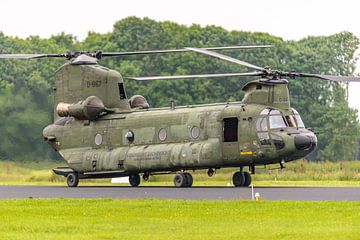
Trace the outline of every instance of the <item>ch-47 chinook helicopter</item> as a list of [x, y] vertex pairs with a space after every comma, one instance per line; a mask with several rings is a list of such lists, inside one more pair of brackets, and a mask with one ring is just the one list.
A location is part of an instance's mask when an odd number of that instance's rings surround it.
[[[359, 77], [348, 77], [278, 71], [257, 66], [213, 51], [222, 49], [251, 48], [255, 47], [237, 46], [213, 48], [188, 48], [184, 49], [134, 52], [98, 52], [94, 53], [80, 52], [61, 54], [0, 54], [0, 58], [23, 58], [66, 57], [69, 61], [57, 70], [55, 77], [54, 100], [54, 123], [43, 129], [43, 138], [68, 162], [68, 167], [60, 167], [52, 170], [57, 174], [67, 177], [67, 186], [76, 187], [80, 179], [129, 176], [130, 185], [134, 187], [140, 185], [140, 174], [146, 181], [150, 175], [176, 173], [173, 184], [177, 187], [191, 187], [193, 182], [192, 175], [188, 172], [208, 168], [208, 175], [212, 176], [217, 168], [237, 167], [241, 169], [233, 174], [233, 186], [249, 186], [257, 165], [279, 164], [282, 168], [284, 163], [304, 157], [313, 151], [318, 143], [314, 133], [305, 127], [298, 112], [290, 106], [288, 82], [285, 78], [308, 77], [338, 81], [360, 81]], [[135, 77], [131, 79], [140, 81], [233, 76], [255, 76], [260, 78], [244, 85], [245, 96], [241, 102], [233, 102], [186, 106], [159, 108], [150, 108], [145, 98], [139, 95], [128, 98], [126, 94], [122, 76], [117, 72], [99, 65], [98, 61], [101, 57], [179, 52], [191, 51], [207, 55], [247, 67], [256, 71], [245, 73], [208, 74], [179, 76]], [[250, 172], [244, 171], [244, 167], [248, 167]]]

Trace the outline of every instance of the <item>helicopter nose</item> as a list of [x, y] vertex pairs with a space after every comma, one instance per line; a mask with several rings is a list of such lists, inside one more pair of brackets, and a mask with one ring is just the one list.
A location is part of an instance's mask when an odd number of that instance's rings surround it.
[[305, 150], [309, 149], [314, 146], [316, 145], [316, 143], [315, 139], [308, 135], [307, 135], [300, 134], [295, 136], [295, 145], [296, 149], [301, 150]]

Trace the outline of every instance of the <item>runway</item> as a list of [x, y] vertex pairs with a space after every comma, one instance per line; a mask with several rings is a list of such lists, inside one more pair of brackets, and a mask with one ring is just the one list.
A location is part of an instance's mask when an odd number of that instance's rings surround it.
[[[248, 200], [252, 199], [252, 188], [221, 187], [198, 187], [186, 188], [164, 187], [139, 187], [135, 188], [119, 186], [110, 186], [92, 187], [86, 186], [74, 188], [70, 188], [61, 186], [0, 186], [0, 199], [25, 198], [93, 198], [133, 199], [153, 198], [168, 199], [203, 200]], [[340, 201], [344, 200], [351, 201], [360, 201], [360, 187], [254, 187], [254, 193], [259, 193], [262, 199], [271, 200], [290, 200], [313, 201], [320, 201], [329, 200]]]

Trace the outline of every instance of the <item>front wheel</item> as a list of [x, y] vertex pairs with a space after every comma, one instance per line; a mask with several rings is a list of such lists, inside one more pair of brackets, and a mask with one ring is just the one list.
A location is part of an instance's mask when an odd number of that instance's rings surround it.
[[233, 185], [236, 187], [240, 187], [244, 185], [245, 179], [243, 172], [239, 171], [237, 173], [236, 171], [233, 175]]
[[79, 178], [77, 173], [73, 172], [74, 173], [69, 173], [67, 176], [67, 183], [68, 187], [77, 187], [79, 182]]
[[243, 172], [245, 181], [244, 182], [243, 186], [247, 187], [251, 184], [252, 180], [251, 176], [249, 172]]

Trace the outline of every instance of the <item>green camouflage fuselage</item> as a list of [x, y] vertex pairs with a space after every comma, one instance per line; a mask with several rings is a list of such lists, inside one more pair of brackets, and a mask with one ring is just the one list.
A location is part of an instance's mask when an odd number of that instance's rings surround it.
[[[65, 117], [60, 117], [55, 107], [55, 122], [45, 128], [43, 133], [44, 137], [50, 144], [67, 162], [70, 168], [81, 174], [81, 178], [90, 177], [104, 177], [128, 175], [132, 173], [151, 173], [172, 172], [180, 170], [251, 166], [284, 162], [301, 158], [313, 151], [316, 144], [316, 136], [310, 131], [300, 126], [290, 126], [274, 128], [268, 114], [263, 114], [264, 109], [276, 109], [282, 117], [294, 114], [290, 106], [287, 82], [274, 84], [260, 80], [248, 83], [244, 88], [245, 96], [242, 102], [238, 102], [152, 109], [135, 108], [130, 105], [126, 95], [122, 77], [116, 72], [93, 63], [89, 64], [74, 64], [68, 63], [59, 69], [55, 78], [55, 106], [60, 103], [79, 104], [73, 107], [82, 112], [82, 101], [91, 96], [95, 96], [102, 100], [106, 109], [95, 119], [83, 119], [86, 114], [79, 116], [77, 112]], [[300, 150], [295, 138], [299, 135], [308, 136], [313, 139], [313, 143]]]

